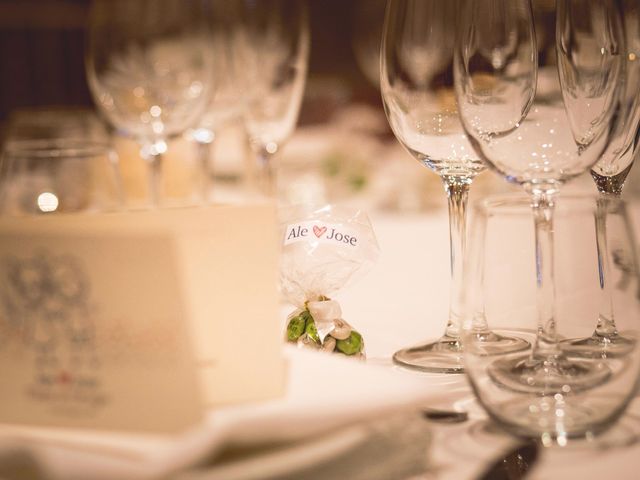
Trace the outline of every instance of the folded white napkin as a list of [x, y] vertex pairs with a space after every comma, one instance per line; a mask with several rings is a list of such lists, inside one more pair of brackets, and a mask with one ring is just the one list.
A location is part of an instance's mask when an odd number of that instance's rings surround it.
[[289, 378], [286, 396], [267, 402], [231, 406], [210, 411], [203, 422], [183, 434], [167, 437], [8, 426], [0, 425], [0, 478], [17, 477], [16, 472], [22, 472], [20, 478], [47, 479], [111, 479], [115, 478], [142, 479], [154, 478], [195, 465], [204, 460], [210, 461], [225, 446], [255, 446], [279, 442], [293, 442], [331, 431], [342, 426], [374, 418], [400, 409], [449, 403], [469, 393], [465, 379], [459, 375], [437, 375], [417, 374], [388, 366], [377, 366], [340, 356], [287, 347], [285, 351], [289, 365]]

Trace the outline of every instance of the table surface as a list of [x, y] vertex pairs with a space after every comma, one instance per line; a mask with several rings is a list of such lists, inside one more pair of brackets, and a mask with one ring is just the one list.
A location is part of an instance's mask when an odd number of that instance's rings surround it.
[[[442, 335], [448, 308], [449, 286], [448, 230], [446, 210], [440, 209], [427, 214], [406, 215], [372, 214], [372, 221], [380, 244], [381, 254], [379, 261], [372, 271], [340, 296], [344, 316], [366, 333], [368, 360], [394, 368], [389, 359], [395, 350]], [[618, 478], [637, 478], [637, 470], [640, 466], [640, 444], [636, 443], [640, 436], [640, 401], [633, 402], [626, 417], [597, 443], [589, 446], [584, 442], [565, 449], [544, 449], [541, 462], [531, 474], [531, 479], [559, 478], [565, 476], [569, 478], [595, 479], [611, 476]], [[513, 443], [513, 439], [494, 429], [469, 392], [463, 394], [457, 393], [448, 406], [469, 409], [472, 413], [470, 422], [453, 425], [434, 425], [431, 455], [434, 464], [441, 465], [434, 478], [451, 479], [476, 478], [486, 460]], [[634, 200], [632, 204], [631, 216], [636, 232], [640, 232], [640, 205]], [[589, 183], [574, 186], [573, 191], [583, 192]], [[425, 374], [409, 372], [417, 377]]]
[[[226, 470], [215, 463], [179, 477], [185, 480], [213, 480], [227, 478], [319, 479], [340, 477], [358, 479], [476, 479], [487, 464], [520, 442], [493, 425], [475, 401], [463, 375], [425, 374], [406, 370], [392, 364], [391, 356], [395, 350], [442, 335], [448, 308], [449, 271], [447, 213], [443, 208], [424, 213], [406, 214], [372, 212], [371, 218], [382, 253], [372, 270], [335, 297], [341, 302], [344, 317], [365, 335], [368, 364], [384, 367], [396, 375], [425, 386], [444, 377], [450, 377], [450, 394], [426, 406], [468, 411], [469, 421], [452, 424], [425, 422], [418, 416], [372, 422], [366, 431], [370, 441], [338, 451], [329, 459], [301, 467], [301, 459], [312, 458], [316, 447], [327, 452], [344, 438], [340, 437], [325, 444], [324, 439], [317, 439], [307, 449], [302, 445], [276, 456], [278, 461], [289, 465], [293, 472], [279, 472], [273, 455], [259, 456], [257, 464], [247, 457]], [[570, 442], [569, 447], [541, 449], [539, 460], [526, 478], [534, 480], [564, 478], [598, 479], [602, 478], [635, 479], [640, 463], [640, 401], [635, 401], [623, 419], [607, 433], [592, 442]], [[639, 205], [633, 204], [633, 216], [636, 228], [640, 226]], [[376, 436], [382, 430], [387, 432], [380, 437]]]
[[[438, 400], [423, 406], [469, 411], [469, 420], [458, 424], [440, 424], [428, 422], [401, 409], [397, 420], [393, 415], [364, 425], [354, 425], [335, 436], [318, 435], [274, 453], [248, 449], [232, 458], [231, 464], [222, 462], [217, 457], [194, 469], [183, 469], [174, 476], [180, 480], [198, 480], [270, 478], [274, 479], [315, 478], [380, 478], [385, 480], [417, 478], [458, 479], [475, 479], [489, 461], [517, 443], [515, 439], [497, 430], [476, 403], [463, 375], [424, 374], [405, 370], [392, 364], [390, 357], [397, 349], [442, 335], [447, 312], [449, 280], [447, 216], [445, 210], [440, 209], [425, 213], [407, 214], [373, 213], [371, 218], [382, 253], [373, 269], [336, 297], [341, 303], [344, 317], [365, 335], [368, 365], [376, 366], [415, 388], [413, 392], [425, 390], [425, 398], [429, 398], [429, 386], [440, 392]], [[636, 478], [640, 460], [640, 401], [633, 404], [627, 416], [611, 432], [592, 444], [581, 443], [562, 449], [545, 449], [529, 479], [567, 478], [598, 479], [613, 476], [617, 479]], [[62, 456], [54, 449], [43, 457], [48, 467], [29, 471], [33, 478], [82, 478], [89, 468], [104, 468], [101, 478], [121, 478], [104, 474], [110, 466], [109, 460], [92, 458], [88, 468], [77, 468], [70, 474], [69, 463], [76, 460], [71, 450]], [[357, 476], [354, 472], [371, 472], [361, 466], [376, 464], [378, 476]], [[25, 478], [2, 475], [7, 471], [0, 441], [0, 478]], [[307, 412], [308, 422], [317, 421], [323, 413]], [[374, 395], [385, 396], [385, 385], [378, 385]], [[640, 205], [634, 205], [633, 217], [638, 225]], [[137, 472], [136, 478], [155, 478], [152, 473]], [[337, 458], [345, 462], [328, 469]], [[355, 461], [358, 468], [351, 471]]]
[[[441, 376], [407, 371], [391, 364], [391, 355], [398, 349], [440, 336], [443, 332], [448, 310], [449, 290], [449, 243], [447, 211], [443, 206], [444, 194], [441, 190], [432, 194], [442, 196], [429, 210], [410, 213], [387, 212], [373, 209], [370, 216], [380, 247], [380, 258], [370, 271], [335, 297], [341, 304], [344, 318], [362, 332], [366, 340], [367, 364], [378, 366], [420, 387], [432, 381], [442, 383]], [[411, 436], [411, 445], [421, 448], [419, 455], [426, 469], [415, 475], [405, 476], [401, 467], [384, 480], [407, 478], [475, 479], [488, 462], [518, 441], [494, 428], [475, 401], [463, 375], [455, 375], [450, 396], [441, 398], [429, 407], [464, 409], [470, 413], [469, 421], [456, 424], [421, 423], [415, 416], [392, 418], [383, 428], [374, 422], [374, 429], [355, 426], [338, 437], [313, 439], [297, 446], [287, 448], [277, 454], [261, 456], [250, 450], [233, 459], [233, 469], [221, 470], [217, 459], [175, 476], [182, 480], [199, 480], [263, 478], [269, 464], [294, 468], [308, 459], [304, 476], [274, 467], [274, 478], [332, 478], [343, 473], [327, 470], [326, 462], [319, 462], [317, 466], [310, 465], [312, 458], [326, 458], [332, 451], [337, 456], [366, 437], [381, 429], [401, 437], [405, 433]], [[595, 443], [572, 445], [568, 448], [544, 449], [541, 460], [528, 478], [534, 479], [565, 478], [598, 479], [603, 478], [636, 479], [640, 463], [640, 402], [634, 402], [623, 422]], [[64, 478], [62, 465], [55, 476], [44, 470], [32, 471], [36, 478]], [[632, 217], [640, 239], [640, 205], [634, 200]], [[399, 444], [383, 443], [390, 437], [387, 433], [374, 447], [392, 449]], [[587, 178], [576, 190], [593, 189]], [[0, 477], [3, 477], [1, 447], [0, 443]], [[405, 443], [401, 450], [412, 451]], [[349, 479], [362, 478], [350, 474]]]
[[[332, 458], [305, 466], [302, 459], [317, 456], [316, 448], [328, 452], [345, 438], [339, 437], [328, 442], [318, 438], [306, 450], [303, 445], [276, 455], [258, 456], [257, 464], [248, 456], [226, 469], [215, 463], [184, 474], [179, 480], [201, 480], [267, 478], [280, 480], [333, 478], [402, 480], [429, 479], [457, 480], [477, 478], [490, 462], [520, 442], [491, 423], [475, 400], [464, 375], [429, 374], [409, 371], [392, 364], [391, 356], [397, 349], [440, 336], [443, 332], [448, 306], [449, 271], [447, 213], [444, 208], [425, 213], [405, 214], [373, 212], [371, 218], [382, 254], [372, 270], [335, 297], [341, 303], [344, 317], [365, 335], [368, 364], [380, 366], [419, 385], [428, 385], [444, 377], [450, 377], [450, 394], [427, 406], [468, 411], [470, 420], [453, 424], [425, 422], [418, 416], [372, 422], [364, 435], [370, 437], [369, 442], [336, 451]], [[640, 463], [640, 400], [633, 402], [627, 414], [616, 426], [593, 442], [574, 442], [563, 448], [542, 448], [538, 461], [527, 477], [536, 480], [559, 478], [599, 479], [603, 478], [636, 479]], [[633, 204], [633, 216], [636, 229], [640, 224], [640, 205]], [[277, 470], [282, 463], [289, 465], [293, 472]], [[377, 436], [380, 430], [388, 432], [381, 437]]]

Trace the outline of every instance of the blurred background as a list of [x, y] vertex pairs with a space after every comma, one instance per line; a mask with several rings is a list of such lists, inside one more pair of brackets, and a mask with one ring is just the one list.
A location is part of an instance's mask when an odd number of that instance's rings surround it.
[[[0, 0], [0, 123], [5, 124], [10, 112], [18, 108], [58, 105], [93, 106], [84, 71], [84, 47], [90, 0]], [[380, 96], [376, 88], [359, 68], [354, 46], [355, 32], [363, 35], [377, 28], [376, 21], [385, 1], [373, 0], [359, 2], [352, 0], [323, 0], [309, 2], [312, 40], [309, 64], [309, 80], [300, 120], [301, 124], [323, 121], [330, 115], [329, 109], [340, 105], [328, 104], [317, 99], [325, 89], [330, 90], [337, 104], [349, 102], [362, 102], [381, 106]], [[362, 51], [367, 38], [362, 38], [358, 46]], [[358, 18], [371, 24], [365, 26]]]
[[[347, 194], [364, 190], [367, 175], [361, 158], [379, 154], [377, 147], [390, 144], [402, 155], [385, 119], [378, 87], [378, 51], [385, 4], [384, 0], [327, 0], [308, 2], [311, 36], [308, 75], [296, 133], [289, 142], [280, 162], [297, 164], [282, 170], [293, 174], [284, 180], [294, 193], [284, 192], [287, 202], [339, 200]], [[87, 108], [96, 111], [88, 86], [85, 70], [85, 55], [91, 0], [0, 0], [0, 142], [13, 136], [16, 125], [50, 123], [50, 118], [73, 117], [78, 110], [85, 119]], [[241, 181], [249, 152], [241, 119], [232, 119], [217, 133], [212, 159], [217, 194], [223, 193], [226, 186]], [[198, 181], [193, 179], [197, 153], [188, 138], [172, 138], [163, 167], [165, 195], [176, 198], [188, 196]], [[135, 141], [116, 135], [114, 139], [127, 200], [136, 203], [148, 195], [144, 185], [144, 167], [140, 161]], [[351, 146], [344, 153], [343, 137], [336, 137], [332, 132], [357, 133], [351, 130], [358, 130], [365, 142]], [[328, 194], [325, 183], [318, 181], [318, 168], [323, 175], [337, 178]], [[312, 182], [293, 182], [304, 175]], [[421, 170], [408, 159], [409, 168]], [[215, 199], [224, 201], [229, 198], [223, 194]]]
[[[419, 211], [446, 206], [439, 178], [428, 171], [402, 149], [391, 132], [385, 117], [378, 87], [379, 63], [379, 44], [386, 1], [382, 0], [310, 0], [309, 7], [311, 42], [307, 80], [297, 128], [279, 158], [280, 196], [290, 203], [351, 202], [362, 208], [401, 211]], [[0, 0], [0, 142], [5, 140], [12, 125], [33, 122], [35, 112], [53, 108], [60, 119], [60, 111], [96, 111], [87, 83], [84, 62], [90, 0]], [[212, 159], [216, 201], [225, 201], [233, 196], [225, 194], [225, 188], [241, 184], [250, 152], [241, 119], [231, 119], [217, 133]], [[192, 139], [182, 136], [171, 139], [163, 168], [166, 196], [185, 197], [196, 189], [197, 154]], [[138, 145], [131, 139], [114, 135], [114, 144], [119, 156], [125, 198], [134, 203], [148, 195]], [[553, 55], [553, 32], [555, 0], [534, 0], [539, 55]], [[505, 182], [489, 173], [480, 176], [471, 192], [473, 196], [510, 188]], [[628, 192], [633, 192], [638, 181], [630, 179]]]

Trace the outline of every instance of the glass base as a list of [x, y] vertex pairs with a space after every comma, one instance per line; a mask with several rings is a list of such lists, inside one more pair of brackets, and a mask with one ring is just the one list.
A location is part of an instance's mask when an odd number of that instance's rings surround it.
[[[540, 440], [545, 447], [561, 446], [561, 450], [546, 449], [543, 455], [547, 466], [557, 463], [565, 467], [568, 461], [581, 461], [586, 457], [593, 458], [594, 453], [598, 454], [610, 448], [623, 448], [637, 443], [640, 433], [640, 419], [637, 409], [632, 404], [626, 413], [622, 414], [619, 409], [607, 410], [617, 401], [601, 397], [589, 397], [592, 405], [583, 407], [578, 413], [578, 424], [569, 427], [569, 432], [556, 430], [555, 426], [568, 427], [567, 422], [558, 422], [556, 418], [546, 418], [540, 426], [537, 420], [536, 411], [551, 405], [542, 403], [543, 397], [537, 397], [538, 403], [532, 400], [528, 403], [523, 399], [519, 406], [511, 402], [499, 405], [496, 410], [518, 415], [514, 421], [498, 415], [486, 420], [482, 419], [468, 423], [466, 429], [451, 429], [439, 432], [439, 445], [443, 448], [455, 459], [469, 458], [470, 452], [474, 453], [474, 458], [485, 452], [488, 459], [501, 446], [505, 451], [513, 445], [514, 440], [513, 435], [522, 438]], [[593, 424], [589, 426], [583, 423], [585, 416], [589, 411], [596, 415], [591, 418]], [[574, 407], [562, 412], [570, 414]], [[552, 407], [548, 411], [556, 411]]]
[[501, 335], [492, 331], [488, 331], [475, 334], [475, 340], [473, 343], [474, 354], [484, 356], [501, 355], [518, 352], [530, 348], [529, 342], [517, 336]]
[[568, 394], [593, 388], [601, 384], [609, 378], [611, 371], [604, 363], [584, 358], [570, 358], [562, 356], [550, 360], [533, 358], [528, 353], [515, 356], [508, 359], [500, 359], [495, 361], [488, 366], [489, 377], [497, 384], [511, 391], [541, 395], [560, 393]]
[[[572, 396], [562, 396], [556, 399], [557, 395], [551, 396], [523, 397], [500, 404], [490, 416], [496, 422], [498, 426], [518, 436], [540, 439], [545, 446], [557, 445], [566, 446], [568, 440], [587, 440], [591, 441], [611, 427], [622, 414], [624, 403], [623, 399], [614, 395], [607, 397], [600, 395], [586, 399]], [[627, 432], [627, 439], [616, 438], [615, 441], [629, 442]]]
[[[400, 350], [393, 355], [393, 361], [397, 364], [410, 369], [435, 373], [464, 373], [461, 342], [459, 338], [444, 335], [436, 341], [426, 344]], [[528, 348], [530, 344], [519, 337], [505, 336], [490, 331], [477, 334], [478, 341], [474, 346], [481, 349], [483, 355], [489, 355], [502, 354], [520, 351]]]
[[608, 336], [603, 336], [595, 333], [590, 337], [579, 339], [569, 339], [561, 342], [561, 349], [570, 354], [585, 358], [608, 358], [625, 356], [631, 352], [635, 345], [635, 340], [619, 334]]
[[434, 342], [404, 349], [397, 351], [393, 356], [393, 361], [397, 364], [404, 367], [425, 372], [442, 373], [464, 373], [463, 367], [462, 348], [460, 339], [454, 337], [444, 336]]

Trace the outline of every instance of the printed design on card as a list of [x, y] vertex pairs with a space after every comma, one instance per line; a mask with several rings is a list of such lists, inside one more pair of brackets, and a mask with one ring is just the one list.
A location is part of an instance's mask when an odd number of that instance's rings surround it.
[[316, 242], [330, 243], [356, 249], [359, 245], [359, 237], [356, 231], [353, 229], [341, 224], [333, 224], [316, 221], [311, 221], [307, 222], [300, 222], [288, 225], [285, 231], [284, 242], [284, 246], [301, 241], [317, 243]]
[[317, 238], [321, 238], [323, 234], [327, 231], [327, 227], [326, 226], [320, 227], [318, 225], [314, 225], [313, 227], [313, 231]]
[[0, 294], [0, 334], [11, 340], [18, 342], [30, 351], [35, 365], [35, 376], [26, 393], [34, 399], [49, 403], [74, 416], [80, 408], [84, 413], [106, 402], [106, 397], [101, 391], [99, 374], [100, 366], [95, 343], [95, 324], [91, 311], [89, 278], [79, 259], [72, 256], [57, 256], [44, 251], [40, 251], [31, 256], [24, 257], [10, 256], [0, 259], [0, 274], [2, 278], [2, 290]]

